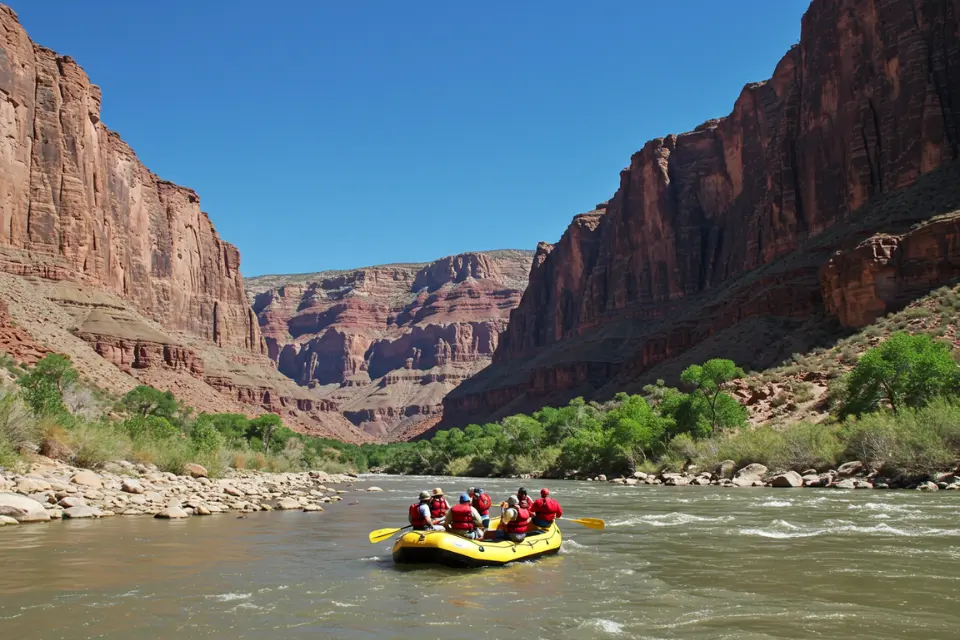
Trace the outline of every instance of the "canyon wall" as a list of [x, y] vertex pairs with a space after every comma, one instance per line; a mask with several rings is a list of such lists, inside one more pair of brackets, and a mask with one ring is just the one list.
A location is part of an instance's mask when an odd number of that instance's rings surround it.
[[99, 287], [118, 295], [167, 328], [181, 330], [219, 344], [260, 351], [259, 329], [245, 299], [238, 249], [220, 239], [194, 191], [160, 179], [143, 166], [129, 146], [100, 121], [101, 92], [73, 59], [32, 43], [10, 8], [0, 6], [0, 270], [17, 275], [71, 280]]
[[[936, 236], [927, 229], [920, 240], [909, 240], [914, 226], [960, 209], [955, 187], [958, 176], [954, 161], [960, 148], [960, 3], [950, 0], [814, 0], [803, 19], [801, 42], [787, 52], [768, 81], [746, 85], [729, 116], [703, 124], [691, 132], [650, 141], [631, 158], [613, 198], [597, 211], [577, 217], [557, 245], [541, 244], [534, 260], [528, 287], [496, 351], [492, 365], [446, 397], [443, 425], [456, 426], [583, 395], [600, 398], [636, 385], [686, 353], [701, 357], [738, 355], [747, 364], [763, 365], [781, 355], [774, 344], [810, 318], [859, 326], [955, 274], [951, 261], [953, 236]], [[736, 331], [761, 326], [781, 328], [766, 334]], [[899, 234], [895, 240], [864, 239], [876, 233]], [[913, 275], [890, 274], [900, 265], [909, 265]], [[890, 259], [897, 246], [901, 260]]]
[[401, 439], [434, 425], [439, 418], [442, 397], [463, 380], [489, 364], [511, 310], [519, 304], [533, 252], [506, 250], [450, 256], [430, 263], [377, 266], [347, 271], [290, 276], [266, 276], [247, 280], [248, 292], [270, 355], [279, 371], [329, 403], [330, 410], [337, 411], [370, 434], [379, 438]]

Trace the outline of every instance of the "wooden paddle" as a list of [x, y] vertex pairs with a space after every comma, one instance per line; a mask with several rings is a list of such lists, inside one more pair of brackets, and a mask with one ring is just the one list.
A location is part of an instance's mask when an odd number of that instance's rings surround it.
[[568, 518], [564, 517], [559, 520], [563, 522], [573, 522], [591, 529], [602, 530], [605, 528], [605, 523], [602, 519], [590, 518]]
[[388, 528], [372, 531], [369, 535], [369, 539], [370, 543], [376, 543], [384, 540], [405, 529], [411, 528], [413, 525], [409, 525], [399, 528]]

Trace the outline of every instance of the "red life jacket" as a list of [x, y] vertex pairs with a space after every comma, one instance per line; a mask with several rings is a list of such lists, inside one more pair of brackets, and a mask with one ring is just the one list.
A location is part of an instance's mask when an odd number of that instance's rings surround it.
[[484, 493], [479, 495], [475, 495], [472, 501], [472, 505], [482, 517], [488, 515], [492, 502], [490, 496]]
[[451, 507], [451, 528], [458, 531], [473, 531], [475, 527], [471, 505], [467, 503], [460, 503]]
[[534, 501], [528, 496], [521, 498], [519, 498], [519, 506], [527, 509], [531, 509], [533, 505]]
[[409, 506], [409, 519], [413, 528], [426, 528], [428, 524], [420, 511], [420, 502]]
[[445, 516], [448, 506], [444, 497], [442, 496], [436, 496], [431, 499], [430, 505], [431, 517], [435, 519], [443, 518]]
[[527, 532], [530, 515], [529, 511], [525, 508], [521, 507], [516, 507], [517, 518], [506, 524], [506, 529], [507, 533], [516, 534], [522, 534]]
[[553, 522], [557, 515], [563, 514], [558, 502], [551, 498], [541, 498], [535, 501], [532, 511], [535, 517], [547, 522]]

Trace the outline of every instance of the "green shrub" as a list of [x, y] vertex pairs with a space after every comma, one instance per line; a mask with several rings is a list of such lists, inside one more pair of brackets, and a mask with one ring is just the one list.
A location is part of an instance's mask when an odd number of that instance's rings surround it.
[[718, 458], [734, 460], [738, 467], [753, 463], [761, 463], [773, 469], [785, 468], [787, 457], [783, 435], [769, 427], [761, 427], [756, 429], [748, 429], [730, 435], [720, 441], [718, 451]]
[[907, 409], [897, 415], [881, 412], [865, 415], [858, 419], [850, 417], [843, 427], [846, 444], [844, 455], [847, 459], [861, 460], [874, 468], [880, 468], [889, 473], [899, 473], [907, 475], [927, 474], [933, 471], [945, 469], [955, 463], [955, 456], [946, 445], [937, 432], [919, 421], [916, 411]]
[[67, 357], [57, 354], [48, 354], [18, 380], [22, 390], [24, 399], [37, 417], [56, 415], [67, 415], [67, 410], [63, 400], [63, 392], [66, 387], [75, 383], [78, 378], [78, 374]]
[[782, 444], [783, 458], [781, 462], [784, 466], [797, 471], [801, 471], [812, 468], [823, 471], [835, 466], [844, 449], [835, 427], [819, 424], [799, 423], [788, 427], [782, 433]]
[[35, 417], [17, 394], [11, 391], [0, 391], [4, 395], [0, 395], [0, 448], [6, 452], [5, 457], [10, 460], [20, 447], [29, 443], [38, 444], [42, 435], [42, 430]]
[[933, 315], [931, 311], [924, 307], [912, 307], [903, 311], [903, 316], [908, 319], [917, 319], [930, 317]]
[[67, 444], [74, 453], [73, 463], [80, 467], [95, 468], [108, 461], [126, 458], [132, 451], [132, 446], [129, 438], [122, 432], [109, 423], [97, 422], [78, 421], [65, 430]]

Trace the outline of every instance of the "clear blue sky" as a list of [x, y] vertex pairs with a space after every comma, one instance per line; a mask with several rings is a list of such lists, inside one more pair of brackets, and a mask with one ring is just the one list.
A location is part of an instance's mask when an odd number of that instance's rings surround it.
[[634, 0], [509, 2], [277, 0], [8, 0], [35, 41], [78, 60], [103, 91], [103, 121], [122, 136], [155, 174], [196, 189], [222, 237], [240, 247], [244, 275], [314, 271], [401, 261], [423, 261], [463, 251], [502, 248], [534, 248], [539, 240], [556, 241], [574, 215], [611, 196], [629, 156], [651, 138], [690, 130], [704, 120], [728, 114], [744, 83], [767, 79], [780, 58], [799, 38], [800, 18], [809, 0]]

